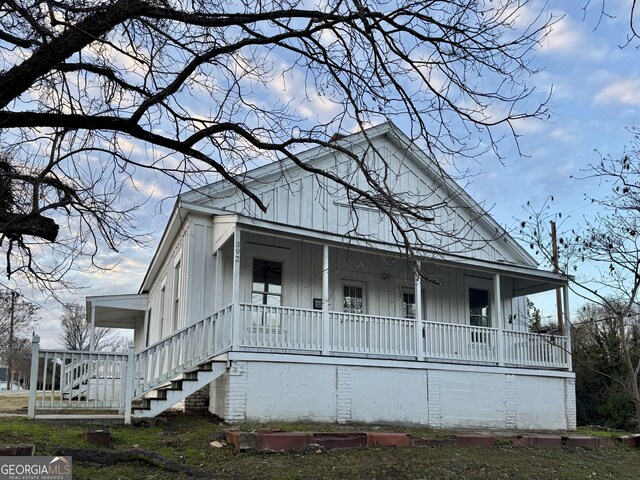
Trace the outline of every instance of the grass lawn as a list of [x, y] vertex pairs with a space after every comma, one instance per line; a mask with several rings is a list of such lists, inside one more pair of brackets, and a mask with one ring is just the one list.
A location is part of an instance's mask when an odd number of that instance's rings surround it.
[[[158, 453], [176, 461], [210, 472], [211, 478], [230, 479], [481, 479], [584, 479], [592, 478], [635, 479], [640, 476], [640, 451], [621, 448], [594, 450], [553, 450], [521, 448], [502, 445], [487, 449], [476, 449], [453, 447], [423, 448], [361, 448], [329, 451], [325, 453], [299, 453], [265, 454], [254, 452], [234, 453], [231, 448], [212, 448], [210, 442], [219, 438], [224, 427], [208, 416], [171, 416], [164, 425], [135, 427], [111, 426], [113, 444], [104, 451], [119, 451], [128, 449], [135, 445]], [[23, 418], [7, 417], [0, 419], [0, 444], [32, 443], [36, 445], [36, 455], [52, 455], [58, 447], [89, 447], [83, 439], [87, 426], [53, 424], [29, 421]], [[115, 466], [74, 463], [74, 479], [166, 479], [179, 480], [188, 476], [166, 472], [156, 467], [141, 463], [125, 463]], [[328, 430], [335, 427], [297, 424], [286, 429]], [[437, 436], [437, 432], [414, 430], [414, 435]], [[363, 426], [334, 428], [341, 430], [363, 431]]]

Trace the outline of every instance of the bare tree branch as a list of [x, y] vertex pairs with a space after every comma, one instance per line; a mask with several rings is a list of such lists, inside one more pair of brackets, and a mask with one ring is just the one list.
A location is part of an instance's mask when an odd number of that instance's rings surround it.
[[[313, 173], [326, 188], [343, 188], [354, 216], [358, 201], [376, 208], [393, 225], [393, 234], [410, 255], [421, 246], [441, 250], [457, 241], [474, 249], [468, 235], [470, 224], [450, 227], [437, 219], [450, 217], [458, 192], [450, 192], [451, 199], [430, 201], [425, 192], [395, 192], [388, 160], [372, 145], [358, 156], [331, 137], [338, 132], [363, 130], [370, 125], [388, 121], [403, 122], [405, 133], [437, 162], [463, 156], [474, 158], [490, 150], [501, 159], [500, 139], [511, 138], [517, 146], [517, 122], [526, 118], [545, 118], [548, 92], [536, 92], [529, 84], [532, 54], [556, 20], [543, 11], [531, 16], [533, 6], [526, 0], [333, 1], [311, 10], [303, 0], [226, 2], [222, 1], [74, 0], [11, 0], [0, 4], [0, 55], [6, 67], [0, 74], [0, 148], [10, 160], [4, 178], [17, 193], [14, 199], [0, 210], [0, 241], [7, 274], [34, 278], [41, 285], [60, 280], [77, 259], [88, 255], [94, 267], [101, 247], [114, 250], [123, 243], [143, 241], [132, 223], [138, 203], [124, 201], [143, 168], [175, 179], [183, 192], [223, 178], [264, 211], [268, 209], [243, 176], [258, 157], [263, 162], [291, 162]], [[367, 183], [360, 187], [326, 169], [310, 167], [299, 158], [300, 151], [317, 146], [351, 157]], [[47, 249], [54, 251], [48, 264], [34, 258]], [[418, 245], [425, 236], [443, 238], [433, 245]]]

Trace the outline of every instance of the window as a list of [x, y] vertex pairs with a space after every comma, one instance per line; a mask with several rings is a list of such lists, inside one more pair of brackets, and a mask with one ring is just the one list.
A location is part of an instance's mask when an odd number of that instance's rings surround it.
[[363, 287], [356, 285], [343, 285], [343, 311], [347, 313], [353, 313], [360, 314], [364, 313], [363, 292]]
[[253, 266], [252, 289], [252, 304], [257, 305], [281, 306], [282, 302], [282, 263], [264, 260], [254, 259]]
[[165, 325], [166, 313], [165, 309], [166, 307], [166, 277], [163, 281], [160, 293], [160, 309], [159, 307], [160, 315], [159, 314], [160, 319], [159, 330], [160, 338], [162, 338], [164, 333], [168, 328], [168, 325]]
[[415, 294], [412, 292], [403, 292], [402, 314], [403, 318], [412, 319], [416, 319], [416, 305]]
[[181, 264], [179, 260], [175, 265], [174, 270], [174, 290], [173, 313], [173, 332], [177, 331], [178, 323], [179, 308], [180, 290], [180, 272]]
[[[469, 303], [470, 325], [484, 327], [489, 327], [491, 322], [490, 303], [490, 294], [489, 290], [478, 289], [474, 288], [469, 288]], [[488, 334], [480, 332], [471, 332], [471, 341], [478, 343], [487, 343], [489, 340]]]
[[[271, 307], [278, 307], [282, 305], [282, 274], [283, 270], [281, 262], [254, 259], [253, 264], [251, 295], [251, 303], [254, 305], [261, 305]], [[279, 322], [279, 314], [272, 312], [263, 312], [253, 322], [262, 325], [278, 326]]]
[[475, 326], [489, 327], [491, 322], [490, 311], [490, 298], [489, 291], [475, 288], [469, 288], [469, 301], [470, 325]]

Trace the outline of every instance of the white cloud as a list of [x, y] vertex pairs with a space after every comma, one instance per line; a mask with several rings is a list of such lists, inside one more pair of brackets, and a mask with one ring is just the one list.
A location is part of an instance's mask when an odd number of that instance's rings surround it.
[[556, 128], [550, 131], [549, 135], [553, 138], [564, 143], [574, 143], [576, 140], [576, 136], [575, 132], [571, 131], [572, 130], [566, 128], [560, 127], [561, 128]]
[[546, 37], [543, 42], [542, 52], [559, 55], [574, 55], [581, 59], [593, 60], [605, 58], [609, 51], [609, 42], [603, 38], [592, 33], [588, 35], [585, 31], [586, 25], [577, 23], [571, 20], [563, 11], [559, 13], [565, 15], [549, 27]]
[[613, 104], [636, 105], [640, 105], [640, 78], [634, 79], [621, 79], [608, 84], [595, 96], [595, 102], [601, 104]]

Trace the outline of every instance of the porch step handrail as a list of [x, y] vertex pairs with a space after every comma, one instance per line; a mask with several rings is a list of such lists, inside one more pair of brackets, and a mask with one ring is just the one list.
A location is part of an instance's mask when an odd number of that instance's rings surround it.
[[70, 393], [75, 388], [79, 386], [89, 378], [91, 374], [91, 369], [89, 368], [89, 364], [87, 360], [76, 359], [64, 366], [64, 379], [62, 391], [64, 393]]
[[[127, 364], [120, 357], [127, 356], [127, 352], [95, 352], [84, 359], [82, 354], [72, 362], [66, 365], [61, 365], [61, 375], [64, 371], [64, 384], [61, 379], [62, 395], [68, 395], [70, 399], [91, 394], [91, 388], [95, 388], [96, 380], [103, 379], [111, 379], [112, 383], [118, 383], [126, 377], [126, 372]], [[110, 357], [112, 353], [115, 357]]]
[[193, 369], [206, 360], [222, 353], [231, 347], [231, 333], [232, 305], [228, 305], [212, 315], [179, 330], [135, 354], [133, 380], [134, 384], [133, 399], [137, 399], [181, 374]]

